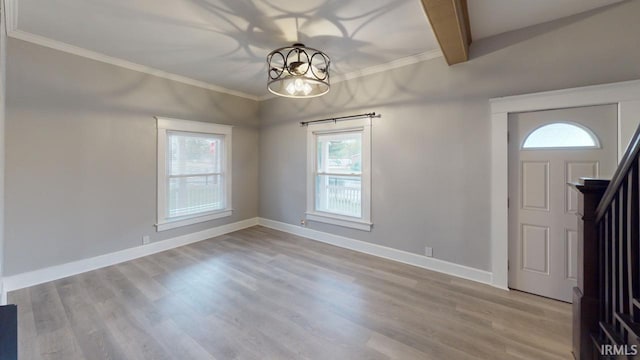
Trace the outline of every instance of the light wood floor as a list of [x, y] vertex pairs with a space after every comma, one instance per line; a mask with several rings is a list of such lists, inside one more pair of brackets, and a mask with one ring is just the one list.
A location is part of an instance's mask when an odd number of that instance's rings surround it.
[[514, 291], [508, 292], [418, 268], [342, 249], [262, 227], [253, 228], [117, 265], [10, 293], [9, 301], [19, 305], [19, 352], [22, 359], [355, 359], [570, 359], [571, 316], [570, 305]]

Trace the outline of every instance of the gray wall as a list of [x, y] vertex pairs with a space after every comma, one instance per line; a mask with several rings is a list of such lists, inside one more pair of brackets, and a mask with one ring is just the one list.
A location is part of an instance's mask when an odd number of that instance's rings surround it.
[[[5, 99], [6, 95], [6, 35], [4, 23], [4, 18], [0, 18], [0, 294], [3, 294], [3, 287], [2, 278], [4, 271], [4, 202], [5, 186], [4, 188], [5, 168], [5, 115], [6, 103]], [[5, 14], [4, 2], [0, 6], [0, 13]], [[0, 305], [4, 300], [0, 298]]]
[[[6, 243], [5, 272], [6, 276], [141, 245], [141, 237], [147, 233], [155, 241], [257, 216], [258, 192], [258, 102], [218, 93], [128, 70], [16, 40], [11, 38], [8, 44], [6, 190]], [[233, 125], [233, 217], [157, 233], [154, 226], [156, 213], [156, 115]]]
[[[426, 245], [434, 247], [434, 257], [486, 270], [490, 269], [489, 208], [490, 126], [488, 98], [640, 78], [640, 43], [639, 0], [633, 0], [619, 5], [480, 41], [472, 45], [472, 61], [449, 68], [441, 58], [383, 73], [336, 84], [329, 95], [310, 101], [274, 99], [260, 103], [189, 86], [71, 55], [13, 39], [9, 41], [7, 68], [5, 275], [11, 275], [141, 245], [141, 237], [147, 233], [156, 241], [259, 215], [297, 225], [305, 211], [305, 129], [298, 126], [297, 121], [369, 111], [383, 114], [373, 122], [373, 229], [371, 233], [312, 223], [312, 228], [420, 254]], [[156, 185], [156, 146], [155, 115], [234, 125], [234, 217], [159, 233], [155, 233]]]
[[511, 95], [636, 79], [640, 78], [640, 20], [640, 1], [635, 0], [606, 8], [473, 43], [471, 62], [449, 67], [440, 58], [386, 72], [336, 84], [328, 95], [311, 100], [272, 99], [261, 103], [260, 182], [260, 217], [298, 225], [305, 212], [305, 130], [297, 122], [321, 117], [375, 111], [383, 115], [373, 121], [372, 180], [373, 184], [372, 213], [374, 228], [371, 233], [316, 223], [308, 224], [312, 228], [423, 255], [425, 245], [433, 246], [435, 258], [490, 271], [490, 98]]

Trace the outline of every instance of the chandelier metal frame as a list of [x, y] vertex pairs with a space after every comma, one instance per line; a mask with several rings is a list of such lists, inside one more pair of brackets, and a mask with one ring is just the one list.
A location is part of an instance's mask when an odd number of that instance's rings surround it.
[[[329, 56], [319, 50], [307, 47], [303, 44], [297, 43], [290, 46], [277, 49], [268, 54], [267, 58], [268, 72], [268, 80], [267, 87], [270, 92], [276, 95], [280, 96], [296, 98], [308, 98], [320, 96], [326, 94], [330, 89], [329, 72], [330, 60]], [[278, 90], [276, 85], [286, 81], [291, 82], [295, 80], [299, 78], [298, 83], [307, 84], [312, 91], [308, 94], [300, 91], [293, 93]], [[280, 84], [280, 90], [286, 89]]]

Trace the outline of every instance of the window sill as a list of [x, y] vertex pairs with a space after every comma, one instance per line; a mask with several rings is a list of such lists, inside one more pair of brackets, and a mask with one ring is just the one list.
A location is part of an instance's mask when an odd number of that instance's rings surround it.
[[157, 230], [158, 232], [176, 228], [208, 221], [231, 216], [232, 214], [232, 209], [228, 209], [217, 212], [204, 215], [198, 215], [194, 217], [181, 218], [173, 220], [169, 220], [158, 224], [156, 224]]
[[334, 225], [366, 231], [370, 232], [373, 224], [367, 221], [351, 218], [339, 216], [340, 215], [323, 214], [315, 212], [306, 212], [306, 219], [312, 221], [326, 223]]

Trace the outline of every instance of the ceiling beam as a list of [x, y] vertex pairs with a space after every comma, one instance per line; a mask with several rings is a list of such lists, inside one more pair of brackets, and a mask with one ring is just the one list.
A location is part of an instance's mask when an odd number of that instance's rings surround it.
[[440, 47], [448, 64], [452, 65], [469, 60], [469, 46], [472, 41], [469, 19], [467, 4], [467, 0], [421, 0], [425, 11]]

